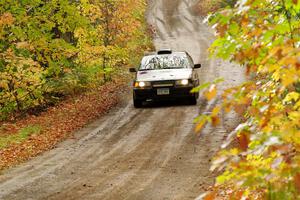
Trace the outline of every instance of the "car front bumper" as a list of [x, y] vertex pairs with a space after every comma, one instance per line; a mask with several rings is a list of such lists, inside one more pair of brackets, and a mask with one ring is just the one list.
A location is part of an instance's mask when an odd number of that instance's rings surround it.
[[[194, 88], [191, 86], [187, 87], [172, 87], [168, 88], [169, 89], [169, 94], [161, 95], [158, 94], [158, 89], [163, 89], [161, 88], [143, 88], [145, 89], [138, 88], [134, 88], [133, 91], [133, 95], [134, 99], [139, 100], [158, 100], [171, 99], [169, 100], [183, 98], [193, 97], [197, 94], [189, 92]], [[164, 89], [168, 89], [166, 88], [164, 88]]]

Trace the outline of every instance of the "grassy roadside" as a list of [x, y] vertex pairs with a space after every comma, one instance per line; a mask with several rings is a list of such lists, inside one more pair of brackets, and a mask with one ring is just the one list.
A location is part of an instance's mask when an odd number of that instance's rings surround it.
[[40, 154], [41, 153], [53, 148], [60, 142], [72, 136], [74, 132], [85, 126], [87, 124], [103, 115], [118, 103], [120, 92], [126, 87], [124, 80], [117, 83], [108, 83], [93, 90], [76, 96], [70, 97], [56, 105], [37, 115], [30, 115], [12, 122], [7, 121], [0, 123], [0, 170], [2, 170], [28, 160]]
[[[30, 137], [31, 135], [35, 134], [39, 134], [41, 131], [41, 127], [38, 125], [30, 125], [26, 127], [21, 129], [15, 133], [7, 135], [0, 137], [0, 149], [3, 149], [9, 147], [11, 144], [16, 143], [20, 143], [24, 141]], [[4, 124], [3, 128], [5, 129], [6, 126]]]

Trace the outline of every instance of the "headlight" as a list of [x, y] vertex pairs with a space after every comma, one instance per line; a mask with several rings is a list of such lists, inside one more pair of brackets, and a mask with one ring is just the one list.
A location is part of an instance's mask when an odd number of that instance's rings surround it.
[[189, 83], [189, 81], [185, 79], [183, 80], [181, 80], [181, 84], [184, 85], [188, 85]]
[[134, 87], [138, 88], [142, 88], [151, 86], [151, 83], [149, 82], [140, 81], [136, 81], [134, 84]]
[[187, 79], [182, 79], [184, 80], [180, 80], [176, 81], [176, 85], [186, 86], [189, 85], [189, 80]]

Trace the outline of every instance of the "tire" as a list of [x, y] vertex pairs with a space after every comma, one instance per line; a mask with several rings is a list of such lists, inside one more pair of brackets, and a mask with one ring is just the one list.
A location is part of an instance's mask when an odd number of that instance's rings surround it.
[[197, 98], [198, 100], [197, 95], [190, 97], [189, 101], [191, 105], [196, 105], [197, 103]]
[[198, 100], [199, 96], [199, 92], [197, 92], [195, 96], [196, 100]]
[[142, 107], [142, 103], [143, 103], [141, 100], [133, 99], [133, 104], [135, 108], [141, 108]]

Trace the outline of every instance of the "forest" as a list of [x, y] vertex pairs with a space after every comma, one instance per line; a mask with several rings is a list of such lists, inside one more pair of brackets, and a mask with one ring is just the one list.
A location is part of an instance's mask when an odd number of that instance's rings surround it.
[[144, 21], [145, 2], [141, 0], [108, 0], [96, 1], [82, 0], [78, 1], [62, 0], [24, 0], [20, 1], [0, 0], [0, 106], [1, 120], [22, 115], [30, 110], [39, 110], [54, 104], [62, 98], [66, 96], [86, 91], [113, 80], [125, 71], [126, 67], [137, 64], [145, 49], [149, 48], [150, 42], [147, 32], [147, 27]]
[[0, 170], [25, 161], [45, 151], [55, 147], [55, 145], [62, 141], [87, 124], [98, 118], [118, 103], [117, 93], [128, 83], [128, 67], [137, 66], [144, 51], [152, 48], [151, 37], [145, 20], [146, 2], [142, 0], [103, 0], [99, 1], [87, 0], [24, 0], [20, 1], [0, 0]]

